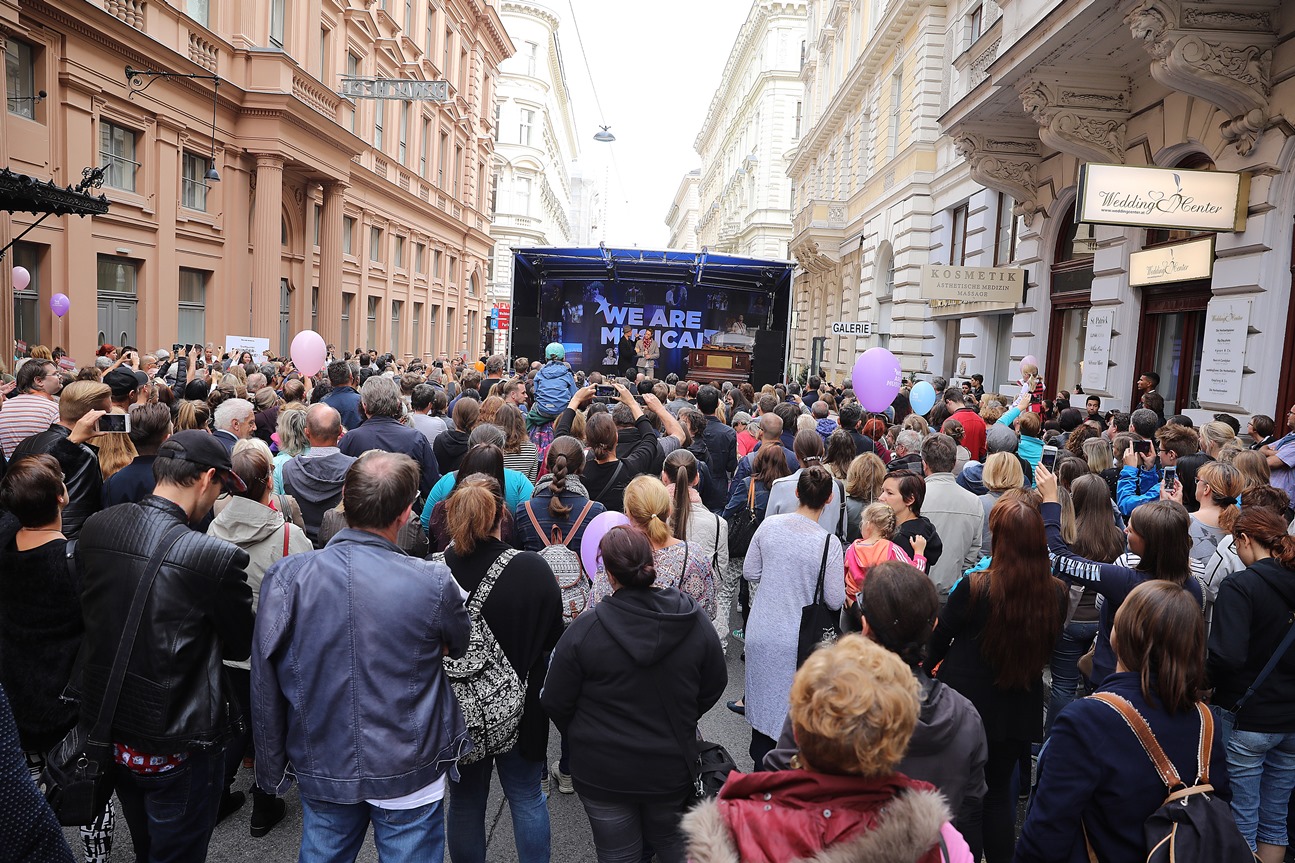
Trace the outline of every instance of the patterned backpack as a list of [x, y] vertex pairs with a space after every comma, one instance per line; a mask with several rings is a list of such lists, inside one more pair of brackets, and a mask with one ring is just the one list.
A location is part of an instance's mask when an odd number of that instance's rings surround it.
[[482, 615], [482, 607], [503, 570], [519, 552], [509, 548], [493, 563], [466, 604], [471, 623], [469, 646], [462, 659], [444, 658], [443, 666], [464, 717], [474, 748], [459, 760], [465, 764], [473, 763], [488, 755], [507, 753], [516, 746], [525, 697], [524, 680], [519, 678]]
[[532, 501], [525, 501], [524, 506], [536, 533], [545, 546], [538, 553], [551, 568], [561, 592], [563, 622], [566, 627], [587, 607], [592, 589], [592, 580], [585, 571], [579, 555], [569, 547], [569, 542], [578, 532], [593, 503], [590, 499], [572, 524], [564, 540], [561, 530], [554, 524], [550, 538], [545, 536], [532, 508]]

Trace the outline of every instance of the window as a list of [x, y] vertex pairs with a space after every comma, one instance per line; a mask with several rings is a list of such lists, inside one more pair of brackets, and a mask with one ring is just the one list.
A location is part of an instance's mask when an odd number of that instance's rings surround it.
[[454, 322], [455, 310], [451, 308], [446, 310], [445, 323], [445, 338], [442, 353], [449, 353], [457, 350], [459, 346], [459, 340], [456, 336]]
[[424, 56], [430, 60], [432, 55], [434, 46], [434, 30], [436, 10], [435, 5], [429, 4], [427, 8], [427, 15], [425, 24], [424, 43]]
[[279, 354], [284, 355], [288, 354], [289, 350], [292, 327], [291, 318], [291, 299], [292, 287], [290, 281], [286, 278], [281, 278], [280, 282], [281, 292], [279, 337], [280, 341]]
[[500, 124], [502, 109], [502, 102], [497, 100], [494, 104], [493, 119], [493, 127], [494, 139], [497, 143], [500, 139]]
[[402, 165], [407, 165], [408, 146], [407, 148], [410, 104], [402, 101], [401, 108], [398, 149], [398, 159]]
[[350, 321], [354, 294], [347, 293], [343, 293], [342, 298], [341, 323], [340, 340], [338, 344], [344, 346], [349, 344], [351, 338]]
[[459, 187], [463, 171], [462, 164], [463, 166], [463, 147], [456, 144], [454, 151], [454, 163], [453, 167], [454, 171], [452, 190], [453, 197], [458, 198], [459, 194]]
[[[346, 75], [349, 77], [357, 77], [360, 73], [360, 58], [352, 52], [348, 51], [347, 58]], [[357, 117], [358, 111], [353, 102], [352, 103], [349, 128], [353, 134], [357, 127]]]
[[891, 101], [888, 134], [888, 158], [893, 158], [898, 150], [902, 100], [902, 91], [903, 79], [902, 70], [897, 70], [892, 77]]
[[485, 185], [484, 180], [487, 175], [485, 162], [479, 162], [478, 166], [477, 181], [476, 185], [477, 195], [476, 208], [479, 212], [482, 211], [484, 203]]
[[404, 31], [407, 35], [413, 32], [414, 17], [413, 14], [413, 0], [405, 0], [404, 21]]
[[799, 139], [801, 135], [802, 122], [803, 116], [803, 102], [797, 101], [795, 105], [793, 138]]
[[443, 254], [440, 249], [433, 249], [433, 263], [432, 276], [436, 279], [440, 279], [442, 275], [442, 260]]
[[426, 247], [424, 243], [419, 242], [414, 245], [414, 269], [417, 274], [425, 274], [424, 263], [425, 265], [425, 255]]
[[270, 19], [269, 40], [272, 46], [283, 50], [285, 43], [286, 0], [270, 0]]
[[26, 43], [10, 38], [6, 46], [6, 78], [8, 109], [9, 113], [35, 120], [35, 80], [32, 47]]
[[30, 281], [23, 290], [14, 289], [14, 338], [26, 342], [30, 347], [40, 343], [40, 251], [42, 247], [26, 242], [16, 242], [13, 247], [13, 266], [23, 266], [30, 274]]
[[353, 255], [353, 250], [354, 230], [356, 222], [354, 218], [348, 216], [344, 216], [343, 223], [343, 233], [342, 242], [344, 255]]
[[210, 167], [210, 161], [205, 157], [186, 152], [182, 156], [183, 163], [182, 190], [182, 206], [189, 209], [206, 212], [207, 208], [207, 199], [208, 187], [206, 175]]
[[412, 352], [415, 357], [421, 356], [421, 334], [420, 323], [422, 315], [423, 303], [413, 303], [412, 330]]
[[499, 174], [500, 173], [496, 172], [491, 175], [490, 186], [488, 215], [493, 219], [497, 209], [497, 201]]
[[379, 99], [374, 101], [375, 107], [374, 132], [374, 148], [380, 152], [383, 148], [383, 127], [385, 119], [385, 100]]
[[325, 80], [329, 53], [328, 41], [330, 32], [327, 28], [321, 28], [319, 40], [319, 76], [320, 80]]
[[436, 329], [439, 306], [433, 305], [430, 309], [430, 314], [428, 323], [429, 329], [429, 340], [428, 351], [434, 357], [437, 353], [436, 343], [437, 329]]
[[453, 32], [450, 28], [446, 28], [444, 32], [443, 52], [441, 72], [443, 78], [450, 79], [450, 68]]
[[405, 238], [401, 236], [394, 237], [393, 264], [396, 269], [404, 269], [404, 260]]
[[535, 113], [533, 110], [525, 109], [521, 109], [520, 114], [518, 143], [527, 147], [531, 145], [531, 136]]
[[950, 245], [950, 257], [948, 263], [957, 266], [965, 265], [967, 232], [968, 204], [963, 204], [952, 211], [952, 227]]
[[136, 132], [106, 121], [100, 121], [100, 161], [105, 170], [105, 184], [110, 187], [132, 192], [136, 190], [136, 174], [139, 164], [135, 159], [136, 153]]
[[466, 49], [461, 51], [459, 59], [460, 64], [458, 69], [459, 81], [459, 88], [460, 92], [466, 95], [468, 88], [468, 79], [469, 71], [468, 52]]
[[389, 345], [390, 352], [399, 356], [400, 352], [400, 340], [401, 316], [403, 301], [393, 300], [391, 304], [391, 339]]
[[205, 318], [206, 288], [210, 273], [198, 269], [179, 268], [179, 309], [177, 341], [185, 343], [200, 344], [205, 343]]
[[97, 262], [98, 345], [110, 342], [114, 344], [134, 344], [137, 318], [137, 294], [140, 262], [131, 259], [108, 255], [98, 255]]
[[448, 133], [443, 131], [439, 134], [438, 168], [437, 187], [444, 189], [445, 175], [447, 171], [447, 161], [449, 154]]
[[1007, 266], [1016, 260], [1020, 238], [1021, 219], [1012, 214], [1016, 202], [1007, 194], [999, 194], [999, 200], [995, 244], [995, 266]]
[[185, 0], [185, 14], [205, 27], [209, 25], [209, 0]]
[[372, 349], [376, 348], [377, 340], [377, 315], [379, 300], [377, 297], [369, 297], [367, 301], [367, 318], [366, 339], [365, 348]]
[[371, 225], [369, 242], [370, 246], [370, 253], [369, 258], [371, 262], [382, 262], [382, 232], [381, 228]]
[[457, 272], [458, 258], [450, 255], [448, 263], [447, 281], [451, 284], [457, 284]]
[[427, 179], [428, 161], [431, 132], [431, 120], [424, 119], [422, 125], [422, 132], [420, 138], [420, 152], [419, 173], [422, 178]]
[[524, 55], [527, 69], [526, 74], [532, 77], [536, 77], [537, 67], [538, 43], [531, 41], [524, 42]]
[[317, 249], [320, 245], [320, 234], [322, 219], [322, 207], [316, 203], [313, 207], [313, 244]]
[[983, 22], [984, 8], [982, 3], [976, 7], [970, 14], [967, 19], [967, 35], [968, 33], [967, 47], [969, 47], [983, 34]]
[[532, 185], [532, 178], [519, 176], [514, 179], [514, 196], [513, 209], [517, 214], [524, 215], [529, 214]]
[[468, 279], [467, 292], [467, 296], [477, 296], [477, 277], [475, 273]]

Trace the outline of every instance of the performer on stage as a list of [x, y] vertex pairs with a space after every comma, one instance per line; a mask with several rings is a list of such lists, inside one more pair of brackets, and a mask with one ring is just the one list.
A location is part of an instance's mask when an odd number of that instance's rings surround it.
[[618, 361], [617, 374], [626, 374], [632, 369], [636, 367], [638, 362], [635, 342], [630, 326], [625, 326], [617, 346], [617, 355]]
[[643, 332], [636, 346], [635, 351], [638, 357], [637, 364], [640, 371], [648, 378], [653, 377], [656, 361], [659, 357], [660, 351], [660, 345], [654, 339], [652, 330], [648, 329]]

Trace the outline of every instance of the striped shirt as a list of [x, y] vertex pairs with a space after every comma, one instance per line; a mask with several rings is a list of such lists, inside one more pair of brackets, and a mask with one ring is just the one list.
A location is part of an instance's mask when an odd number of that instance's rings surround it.
[[0, 445], [3, 449], [5, 457], [10, 458], [20, 442], [30, 436], [48, 430], [50, 426], [58, 421], [59, 415], [57, 402], [42, 395], [27, 393], [6, 399], [0, 409]]

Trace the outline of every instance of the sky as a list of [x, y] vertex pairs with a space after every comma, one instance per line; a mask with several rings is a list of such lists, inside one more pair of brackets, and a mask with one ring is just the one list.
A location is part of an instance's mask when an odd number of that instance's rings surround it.
[[[738, 33], [752, 5], [751, 0], [659, 0], [651, 4], [612, 0], [540, 0], [560, 15], [558, 38], [580, 138], [582, 169], [606, 173], [608, 193], [607, 245], [614, 247], [665, 248], [669, 237], [665, 218], [683, 174], [700, 166], [700, 156], [692, 149]], [[609, 126], [617, 141], [609, 145], [591, 139], [603, 124]], [[583, 41], [589, 72], [580, 53]], [[570, 18], [575, 14], [580, 40]]]

